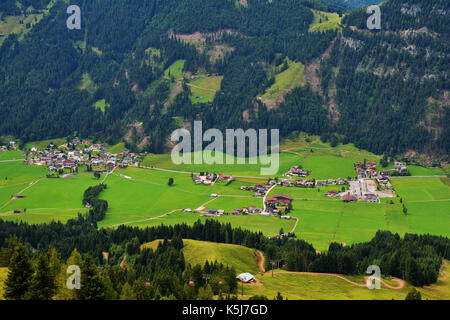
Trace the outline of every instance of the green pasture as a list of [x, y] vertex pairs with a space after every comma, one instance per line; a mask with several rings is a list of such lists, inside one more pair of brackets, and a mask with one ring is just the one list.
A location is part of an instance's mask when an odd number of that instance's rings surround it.
[[324, 32], [330, 30], [341, 30], [342, 26], [340, 25], [341, 19], [337, 13], [332, 13], [311, 9], [314, 15], [313, 21], [309, 28], [309, 32]]
[[186, 60], [176, 60], [171, 66], [165, 70], [164, 75], [167, 77], [174, 77], [175, 79], [179, 79], [183, 77], [183, 71]]
[[[234, 164], [227, 164], [226, 157], [220, 153], [220, 159], [222, 159], [223, 164], [194, 164], [194, 153], [190, 153], [189, 156], [191, 159], [191, 164], [183, 164], [177, 165], [173, 163], [170, 154], [151, 155], [147, 155], [142, 164], [144, 166], [168, 169], [173, 170], [189, 172], [203, 172], [228, 174], [238, 176], [262, 177], [260, 169], [263, 168], [269, 168], [270, 165], [261, 164], [258, 160], [256, 164], [251, 164], [248, 158], [244, 158], [245, 164], [237, 164], [238, 159], [234, 156], [233, 160]], [[283, 174], [288, 171], [291, 166], [300, 164], [298, 155], [287, 153], [279, 153], [279, 169], [276, 175], [280, 177]], [[275, 165], [276, 157], [273, 154], [273, 162]]]
[[[255, 273], [258, 271], [256, 266], [254, 250], [243, 246], [230, 244], [208, 242], [206, 241], [200, 241], [188, 239], [183, 239], [183, 247], [182, 251], [184, 255], [186, 262], [193, 266], [197, 264], [204, 265], [206, 261], [212, 262], [216, 261], [235, 268], [238, 273], [243, 272], [248, 272]], [[141, 248], [149, 248], [156, 249], [161, 240], [156, 240], [142, 245]]]
[[297, 87], [301, 86], [305, 83], [304, 76], [304, 65], [300, 62], [294, 62], [287, 59], [287, 63], [288, 67], [287, 69], [275, 75], [275, 82], [261, 97], [261, 101], [265, 102], [276, 99], [280, 94], [283, 94]]
[[199, 78], [191, 81], [189, 86], [191, 92], [190, 99], [192, 103], [198, 103], [213, 102], [216, 92], [220, 90], [223, 76], [208, 76], [210, 77], [205, 77]]
[[[254, 295], [264, 295], [271, 299], [277, 296], [278, 292], [290, 300], [393, 300], [404, 300], [412, 286], [407, 284], [400, 290], [393, 290], [381, 285], [381, 289], [371, 290], [365, 287], [358, 287], [339, 278], [326, 275], [275, 273], [273, 279], [269, 271], [262, 276], [257, 274], [256, 277], [262, 284], [258, 285], [249, 284], [244, 286], [244, 300]], [[424, 300], [429, 299], [433, 300], [450, 299], [449, 269], [447, 265], [437, 283], [430, 286], [416, 289], [420, 291]], [[346, 278], [357, 283], [365, 284], [364, 276], [345, 276]], [[397, 283], [383, 277], [382, 279], [395, 287]]]

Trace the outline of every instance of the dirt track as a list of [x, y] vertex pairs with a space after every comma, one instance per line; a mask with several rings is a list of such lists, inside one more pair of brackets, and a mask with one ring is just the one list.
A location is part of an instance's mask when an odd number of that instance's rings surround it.
[[[326, 273], [301, 272], [281, 271], [276, 271], [278, 272], [274, 272], [274, 274], [299, 274], [320, 275], [326, 275], [336, 277], [356, 286], [361, 287], [367, 287], [366, 283], [363, 284], [352, 281], [338, 274]], [[399, 284], [397, 285], [399, 286], [392, 286], [387, 283], [382, 279], [379, 279], [382, 284], [386, 287], [393, 290], [400, 290], [404, 288], [405, 283], [403, 280], [394, 278], [396, 279], [391, 280]], [[367, 276], [366, 276], [365, 278], [366, 282], [369, 277]]]

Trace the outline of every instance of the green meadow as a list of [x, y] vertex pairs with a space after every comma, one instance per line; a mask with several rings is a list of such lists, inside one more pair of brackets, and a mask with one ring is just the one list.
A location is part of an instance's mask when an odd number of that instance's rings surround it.
[[427, 233], [437, 235], [450, 236], [450, 204], [450, 188], [449, 183], [450, 179], [446, 178], [396, 178], [391, 180], [394, 187], [397, 193], [402, 199], [404, 204], [407, 209], [407, 218], [411, 233], [416, 233], [423, 234]]
[[311, 9], [314, 15], [313, 21], [309, 28], [309, 32], [322, 32], [330, 30], [341, 30], [342, 26], [340, 25], [341, 19], [337, 13], [332, 13], [315, 10]]
[[288, 59], [286, 60], [288, 67], [287, 69], [275, 75], [275, 82], [261, 97], [261, 101], [265, 102], [276, 99], [278, 96], [304, 84], [304, 65], [300, 62], [293, 62]]
[[[269, 166], [258, 162], [255, 164], [250, 164], [248, 158], [242, 159], [246, 164], [238, 164], [238, 158], [234, 157], [233, 160], [234, 164], [228, 164], [224, 155], [220, 153], [220, 159], [222, 159], [223, 164], [194, 164], [194, 152], [188, 155], [191, 159], [191, 164], [179, 164], [181, 165], [174, 164], [171, 158], [171, 154], [164, 154], [154, 155], [155, 154], [147, 155], [142, 164], [144, 166], [189, 172], [203, 172], [228, 174], [238, 176], [262, 177], [260, 169], [263, 168], [268, 168]], [[289, 153], [279, 153], [279, 169], [277, 175], [281, 177], [281, 175], [288, 171], [291, 166], [299, 164], [299, 160], [297, 155]], [[273, 162], [275, 163], [276, 157], [274, 156]]]
[[[85, 190], [90, 186], [98, 184], [98, 180], [94, 178], [92, 174], [81, 173], [71, 178], [46, 178], [42, 173], [39, 179], [32, 184], [26, 183], [17, 191], [24, 195], [26, 198], [13, 199], [0, 191], [0, 200], [3, 201], [0, 211], [2, 220], [15, 221], [20, 221], [32, 223], [41, 223], [54, 221], [66, 221], [71, 218], [76, 217], [78, 213], [83, 213], [87, 210], [82, 206], [82, 197]], [[26, 212], [18, 214], [10, 214], [15, 210], [23, 210], [26, 209]], [[24, 166], [31, 169], [36, 167]], [[29, 174], [28, 178], [33, 177]]]
[[54, 138], [56, 139], [51, 139], [38, 141], [26, 143], [24, 148], [28, 150], [29, 150], [34, 147], [35, 147], [39, 150], [41, 150], [46, 149], [49, 144], [52, 143], [57, 146], [64, 144], [66, 142], [66, 138]]
[[179, 79], [183, 77], [184, 63], [185, 65], [186, 60], [176, 60], [171, 66], [165, 70], [164, 75], [167, 77], [174, 77], [175, 79]]
[[200, 103], [213, 102], [216, 92], [220, 90], [223, 76], [210, 76], [208, 77], [203, 77], [193, 80], [189, 82], [190, 90], [191, 92], [190, 99], [192, 103]]
[[[271, 299], [277, 296], [278, 292], [290, 300], [393, 300], [404, 300], [412, 286], [406, 283], [403, 289], [397, 290], [392, 290], [382, 285], [381, 289], [373, 290], [363, 287], [356, 286], [336, 277], [325, 275], [301, 274], [275, 273], [280, 270], [275, 270], [274, 278], [269, 271], [263, 275], [255, 275], [261, 285], [249, 284], [244, 285], [244, 294], [243, 299], [247, 299], [254, 295], [264, 295]], [[446, 261], [437, 282], [433, 285], [416, 289], [421, 292], [422, 300], [446, 300], [450, 299], [450, 270], [448, 261]], [[364, 276], [343, 276], [348, 279], [357, 283], [365, 284]], [[397, 283], [384, 278], [383, 280], [396, 287]]]
[[20, 151], [3, 151], [5, 152], [0, 152], [0, 161], [9, 160], [21, 159], [25, 159], [24, 155], [23, 157], [22, 154], [24, 152]]
[[[212, 262], [216, 261], [235, 268], [238, 273], [245, 272], [255, 273], [258, 271], [256, 266], [254, 250], [243, 246], [237, 245], [193, 240], [187, 239], [183, 239], [183, 247], [182, 251], [184, 255], [186, 262], [193, 266], [197, 264], [204, 265], [206, 261]], [[152, 248], [154, 251], [162, 240], [156, 240], [142, 245], [141, 248]]]
[[103, 113], [105, 112], [105, 108], [108, 107], [109, 107], [109, 105], [104, 98], [100, 100], [95, 103], [95, 108], [100, 109]]
[[0, 300], [4, 300], [3, 293], [4, 295], [4, 282], [6, 281], [8, 272], [8, 268], [4, 267], [1, 267], [0, 270]]

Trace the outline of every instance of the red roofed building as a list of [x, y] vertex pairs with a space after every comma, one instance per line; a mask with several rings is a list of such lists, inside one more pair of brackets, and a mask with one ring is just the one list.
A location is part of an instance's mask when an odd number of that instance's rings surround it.
[[350, 202], [354, 202], [358, 199], [356, 197], [348, 194], [347, 194], [343, 196], [342, 197], [343, 202], [347, 203]]

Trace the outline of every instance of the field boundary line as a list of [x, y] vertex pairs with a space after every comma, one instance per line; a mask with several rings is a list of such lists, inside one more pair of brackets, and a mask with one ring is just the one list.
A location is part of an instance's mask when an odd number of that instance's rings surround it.
[[155, 220], [171, 214], [172, 213], [177, 211], [181, 211], [184, 209], [175, 209], [171, 211], [163, 214], [159, 216], [149, 218], [133, 221], [125, 222], [112, 225], [103, 227], [104, 228], [110, 228], [122, 225], [130, 224], [135, 223], [148, 221], [153, 220]]
[[[36, 180], [30, 182], [28, 186], [17, 193], [17, 194], [21, 194], [22, 193], [36, 184], [40, 181], [46, 178], [40, 178]], [[2, 209], [10, 203], [14, 198], [13, 196], [11, 199], [10, 199], [0, 207], [0, 209]]]

